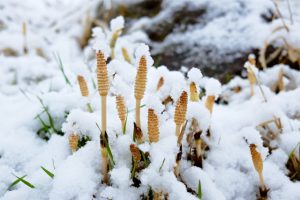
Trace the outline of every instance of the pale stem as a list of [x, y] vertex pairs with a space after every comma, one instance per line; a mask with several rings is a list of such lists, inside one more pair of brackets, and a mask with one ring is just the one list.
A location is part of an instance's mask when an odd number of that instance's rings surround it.
[[140, 106], [141, 100], [140, 99], [136, 99], [136, 123], [137, 127], [141, 128], [140, 115]]
[[176, 135], [178, 138], [181, 132], [181, 125], [177, 125], [176, 123]]
[[106, 96], [101, 96], [101, 128], [102, 134], [105, 134], [106, 130]]
[[260, 186], [262, 190], [266, 190], [265, 189], [264, 181], [262, 173], [259, 173]]

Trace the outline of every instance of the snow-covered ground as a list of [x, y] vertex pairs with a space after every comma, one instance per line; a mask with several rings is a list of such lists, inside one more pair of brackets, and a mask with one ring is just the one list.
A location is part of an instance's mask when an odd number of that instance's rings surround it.
[[[81, 49], [78, 42], [84, 33], [84, 24], [88, 15], [95, 16], [98, 6], [102, 6], [102, 2], [97, 0], [34, 1], [2, 0], [0, 6], [0, 199], [7, 200], [27, 199], [34, 200], [49, 199], [53, 200], [128, 199], [151, 199], [149, 191], [169, 199], [199, 199], [199, 185], [201, 185], [201, 199], [206, 200], [238, 199], [253, 200], [259, 193], [259, 176], [253, 165], [249, 145], [254, 143], [263, 160], [263, 174], [265, 185], [269, 190], [268, 197], [273, 200], [300, 200], [300, 180], [290, 180], [290, 172], [285, 165], [293, 154], [299, 162], [300, 122], [300, 72], [280, 63], [265, 70], [258, 70], [251, 64], [246, 64], [245, 77], [235, 77], [227, 85], [222, 85], [215, 79], [201, 74], [200, 70], [193, 68], [186, 73], [168, 70], [165, 66], [154, 67], [148, 47], [140, 41], [148, 42], [146, 34], [138, 30], [119, 36], [113, 49], [111, 43], [112, 39], [123, 26], [123, 18], [119, 17], [106, 26], [99, 22], [104, 28], [93, 28], [93, 37], [85, 48]], [[103, 183], [102, 160], [100, 145], [101, 104], [96, 73], [95, 49], [100, 50], [108, 57], [114, 56], [107, 65], [110, 86], [107, 98], [107, 134], [114, 164], [109, 173], [109, 184]], [[143, 143], [139, 144], [133, 139], [135, 116], [135, 89], [136, 73], [143, 55], [147, 63], [147, 81], [146, 90], [141, 105], [141, 129], [143, 133]], [[179, 147], [174, 116], [176, 105], [183, 91], [188, 93], [186, 124], [182, 140], [182, 154], [177, 178], [174, 169], [178, 164]], [[296, 50], [300, 48], [298, 15], [294, 14], [294, 24], [289, 23], [288, 12], [284, 11], [285, 19], [290, 31], [278, 31], [276, 36], [283, 37]], [[153, 109], [158, 118], [159, 130], [159, 141], [150, 143], [148, 136], [148, 109]], [[132, 176], [132, 155], [130, 149], [130, 144], [135, 144], [145, 157], [138, 163], [143, 166]], [[116, 104], [116, 94], [124, 97], [126, 108], [126, 129], [124, 130], [120, 121]], [[70, 148], [69, 139], [72, 134], [89, 140], [73, 153]], [[87, 82], [89, 93], [88, 97], [82, 97], [77, 80], [78, 75], [83, 76]], [[200, 131], [202, 165], [195, 158], [196, 141], [193, 137]], [[264, 36], [283, 22], [278, 18], [260, 37]], [[192, 93], [190, 89], [193, 82], [200, 100], [191, 100]], [[253, 70], [256, 79], [251, 97], [250, 74]], [[207, 102], [212, 95], [216, 99], [211, 113]], [[22, 33], [23, 21], [26, 25], [26, 34]], [[176, 6], [175, 1], [168, 1], [171, 5]], [[264, 0], [265, 4], [271, 5], [270, 1]], [[264, 42], [263, 37], [258, 45]], [[20, 181], [12, 186], [15, 180]], [[23, 177], [21, 182], [17, 177]], [[91, 112], [87, 104], [91, 105]], [[124, 53], [125, 48], [128, 56]]]

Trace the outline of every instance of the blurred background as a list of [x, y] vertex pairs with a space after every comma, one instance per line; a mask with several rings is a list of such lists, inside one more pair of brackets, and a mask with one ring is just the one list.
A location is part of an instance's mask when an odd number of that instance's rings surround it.
[[[186, 71], [187, 68], [196, 67], [201, 68], [204, 74], [220, 78], [223, 82], [227, 82], [232, 76], [241, 74], [243, 65], [250, 53], [254, 53], [259, 61], [258, 66], [264, 65], [268, 66], [277, 63], [288, 63], [294, 68], [299, 68], [299, 48], [300, 6], [300, 0], [178, 0], [73, 0], [1, 0], [0, 7], [0, 68], [8, 64], [13, 65], [6, 58], [21, 57], [25, 55], [35, 55], [50, 63], [53, 59], [53, 53], [57, 52], [66, 63], [72, 63], [75, 57], [85, 63], [90, 59], [91, 52], [90, 40], [92, 32], [92, 28], [96, 26], [107, 27], [111, 19], [120, 15], [125, 16], [125, 28], [124, 35], [134, 41], [140, 41], [150, 45], [152, 54], [156, 65], [166, 65], [170, 69]], [[2, 69], [2, 75], [9, 72]]]

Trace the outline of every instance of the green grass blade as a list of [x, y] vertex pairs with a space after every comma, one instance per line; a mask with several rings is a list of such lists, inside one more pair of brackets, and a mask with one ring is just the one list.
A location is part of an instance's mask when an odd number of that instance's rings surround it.
[[159, 171], [160, 173], [165, 162], [165, 158], [164, 158], [162, 163], [159, 169]]
[[[105, 142], [104, 140], [106, 147], [107, 151], [109, 159], [109, 161], [111, 162], [112, 168], [115, 164], [114, 159], [113, 160], [113, 155], [111, 151], [110, 146], [107, 140], [105, 139]], [[99, 129], [100, 133], [102, 132], [100, 127], [99, 126], [97, 122], [96, 124], [97, 128]], [[106, 137], [102, 137], [104, 138]]]
[[[10, 190], [21, 181], [19, 177], [18, 179], [17, 179], [9, 185], [8, 189], [6, 190]], [[25, 175], [21, 177], [22, 179], [26, 177], [28, 175]]]
[[49, 177], [54, 178], [54, 174], [42, 166], [41, 167], [41, 168]]
[[145, 167], [148, 167], [149, 163], [150, 164], [149, 160], [147, 160], [145, 155], [144, 152], [140, 150], [141, 155], [143, 160], [145, 163]]
[[59, 131], [55, 128], [54, 123], [54, 122], [53, 118], [49, 112], [48, 107], [44, 105], [46, 104], [43, 103], [43, 100], [39, 97], [37, 95], [37, 97], [41, 104], [44, 110], [44, 112], [46, 112], [49, 122], [50, 126], [53, 130], [54, 132], [58, 132]]
[[133, 160], [133, 165], [131, 173], [131, 179], [134, 178], [136, 170], [136, 164]]
[[201, 200], [202, 198], [202, 193], [201, 182], [199, 179], [198, 186], [198, 198]]
[[87, 103], [88, 112], [92, 113], [93, 111], [92, 107], [90, 103]]
[[300, 147], [300, 142], [297, 143], [297, 144], [290, 153], [289, 155], [289, 159], [290, 159], [292, 155], [293, 155], [295, 151], [299, 144]]
[[56, 60], [60, 70], [63, 75], [64, 78], [66, 83], [69, 85], [71, 85], [71, 84], [68, 78], [65, 73], [64, 68], [64, 66], [61, 59], [60, 55], [58, 53], [54, 53], [54, 56]]
[[112, 164], [112, 168], [115, 164], [112, 153], [110, 147], [110, 146], [107, 141], [105, 141], [106, 143], [106, 147], [108, 154], [109, 159]]
[[21, 177], [19, 177], [15, 175], [13, 175], [17, 178], [23, 183], [27, 186], [33, 189], [35, 188], [35, 186]]

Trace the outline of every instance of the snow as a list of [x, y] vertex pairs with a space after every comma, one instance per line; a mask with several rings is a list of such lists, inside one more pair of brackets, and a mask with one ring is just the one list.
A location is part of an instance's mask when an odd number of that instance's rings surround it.
[[135, 64], [138, 68], [139, 62], [142, 56], [145, 56], [147, 63], [146, 61], [147, 65], [147, 68], [150, 68], [153, 64], [154, 62], [151, 56], [150, 55], [149, 46], [145, 44], [138, 44], [138, 46], [136, 48], [135, 52], [135, 56], [136, 64]]
[[[255, 144], [264, 161], [263, 173], [266, 187], [270, 189], [269, 198], [275, 200], [300, 199], [299, 189], [300, 185], [299, 181], [292, 182], [288, 176], [288, 170], [285, 165], [291, 152], [300, 143], [300, 103], [300, 71], [283, 64], [277, 64], [265, 70], [255, 69], [261, 85], [254, 85], [254, 95], [250, 96], [250, 82], [244, 77], [234, 77], [229, 83], [222, 85], [217, 79], [205, 76], [196, 68], [187, 71], [187, 78], [183, 72], [170, 70], [165, 66], [154, 67], [149, 46], [140, 42], [147, 41], [144, 33], [137, 31], [120, 35], [115, 45], [115, 57], [107, 65], [111, 88], [107, 100], [107, 131], [110, 148], [116, 165], [109, 171], [110, 185], [102, 183], [101, 165], [103, 161], [100, 152], [100, 132], [96, 125], [101, 124], [100, 98], [95, 85], [96, 75], [95, 48], [104, 52], [107, 59], [111, 54], [109, 43], [112, 33], [124, 27], [124, 17], [116, 17], [109, 28], [93, 28], [93, 37], [82, 51], [77, 41], [81, 29], [80, 22], [85, 11], [94, 9], [100, 2], [93, 1], [83, 4], [81, 0], [70, 1], [65, 0], [60, 4], [48, 1], [28, 1], [21, 6], [17, 0], [5, 1], [0, 7], [5, 5], [4, 12], [0, 19], [7, 26], [0, 31], [0, 50], [10, 47], [17, 52], [17, 56], [0, 55], [0, 118], [1, 122], [0, 137], [0, 199], [6, 200], [21, 199], [39, 200], [104, 199], [140, 199], [148, 194], [150, 188], [155, 192], [167, 194], [169, 199], [197, 199], [198, 185], [200, 180], [202, 191], [202, 198], [207, 200], [220, 199], [239, 199], [250, 200], [255, 199], [258, 191], [259, 180], [251, 159], [249, 144]], [[187, 123], [182, 142], [182, 155], [180, 167], [180, 178], [176, 177], [173, 171], [179, 149], [175, 132], [174, 113], [176, 102], [183, 90], [189, 92], [189, 85], [193, 81], [198, 87], [205, 88], [205, 96], [200, 98], [199, 102], [188, 102], [186, 119]], [[136, 72], [141, 56], [145, 56], [147, 61], [147, 86], [141, 109], [141, 127], [143, 134], [144, 143], [137, 145], [133, 140], [133, 124], [135, 117], [134, 85]], [[186, 135], [191, 134], [191, 125], [193, 120], [197, 121], [202, 134], [200, 138], [210, 148], [204, 152], [203, 168], [195, 167], [187, 155], [190, 150]], [[129, 147], [135, 143], [142, 152], [149, 154], [150, 165], [135, 174], [141, 182], [139, 187], [134, 186], [131, 178], [132, 156]], [[162, 5], [177, 8], [187, 2], [192, 6], [216, 6], [216, 13], [226, 3], [226, 12], [235, 11], [237, 2], [232, 1], [174, 1], [166, 0]], [[154, 144], [149, 142], [147, 130], [147, 110], [153, 108], [159, 119], [160, 140]], [[217, 24], [224, 24], [233, 17], [227, 15], [228, 19], [215, 19], [202, 30], [217, 34], [209, 38], [202, 38], [202, 34], [192, 30], [186, 37], [193, 35], [209, 42], [216, 39], [218, 34], [223, 35], [223, 31], [216, 28]], [[269, 133], [261, 129], [259, 124], [279, 118], [282, 128], [278, 129], [274, 123], [269, 124], [270, 130], [277, 134], [269, 142], [271, 147], [275, 147], [270, 154], [261, 137]], [[244, 12], [247, 13], [244, 26], [257, 22], [251, 20], [255, 14], [270, 6], [267, 0], [260, 5], [258, 0], [254, 0]], [[115, 96], [120, 94], [124, 97], [127, 110], [126, 130], [124, 135], [116, 107]], [[259, 45], [264, 35], [270, 32], [261, 22], [257, 27], [263, 34], [257, 34], [257, 30], [246, 29], [240, 32], [245, 39], [250, 35], [257, 39], [250, 47]], [[69, 146], [68, 136], [74, 133], [81, 137], [88, 136], [91, 140], [72, 154]], [[20, 32], [21, 10], [28, 22], [28, 45], [29, 53], [24, 55], [21, 44], [23, 40]], [[82, 97], [76, 79], [78, 74], [84, 75], [91, 93], [88, 98]], [[24, 179], [35, 185], [34, 190], [22, 183], [19, 183], [10, 190], [6, 190], [16, 178], [13, 174], [20, 176], [27, 175]], [[205, 107], [206, 97], [212, 95], [220, 99], [214, 104], [213, 116]], [[288, 42], [298, 47], [296, 21], [290, 33], [283, 36], [289, 38]], [[241, 35], [234, 31], [228, 42], [234, 42], [225, 51], [237, 45], [243, 50], [246, 41], [233, 41]], [[53, 123], [55, 129], [62, 131], [57, 134], [52, 130], [47, 130], [48, 140], [41, 138], [37, 133], [45, 128], [44, 122], [48, 127]], [[51, 51], [59, 52], [64, 68], [64, 73], [71, 83], [67, 83]], [[284, 74], [285, 91], [277, 92], [278, 75], [281, 70]], [[127, 49], [131, 62], [127, 62], [122, 55], [122, 47]], [[53, 180], [42, 170], [41, 165], [54, 174]], [[162, 86], [157, 92], [157, 84], [161, 77], [165, 80]], [[45, 55], [41, 56], [36, 53], [36, 47], [42, 48]], [[89, 113], [86, 103], [91, 103], [93, 111]], [[45, 12], [48, 6], [53, 15], [47, 16]], [[167, 97], [172, 97], [170, 102], [162, 104]], [[47, 109], [43, 108], [37, 97], [41, 99]], [[254, 66], [247, 62], [246, 66], [254, 70]], [[238, 29], [243, 25], [237, 23]], [[15, 12], [11, 12], [15, 4]], [[225, 38], [221, 38], [219, 46]], [[138, 2], [126, 0], [129, 3]], [[112, 2], [123, 3], [116, 0]], [[153, 18], [163, 17], [159, 15]]]
[[213, 78], [209, 78], [206, 82], [205, 84], [205, 88], [207, 96], [213, 96], [218, 97], [219, 94], [220, 96], [221, 90], [221, 83], [217, 80]]
[[102, 51], [100, 52], [104, 53], [105, 57], [109, 57], [107, 56], [110, 55], [110, 50], [111, 52], [108, 41], [106, 38], [106, 36], [102, 29], [97, 27], [93, 29], [93, 33], [94, 41], [95, 41], [93, 45], [93, 49], [96, 51]]
[[191, 68], [188, 73], [187, 75], [188, 77], [190, 82], [195, 82], [193, 83], [200, 84], [198, 83], [202, 80], [201, 79], [203, 76], [201, 72], [198, 68]]
[[121, 16], [119, 16], [111, 20], [110, 24], [110, 28], [113, 33], [115, 33], [115, 32], [123, 29], [124, 27], [124, 18]]

